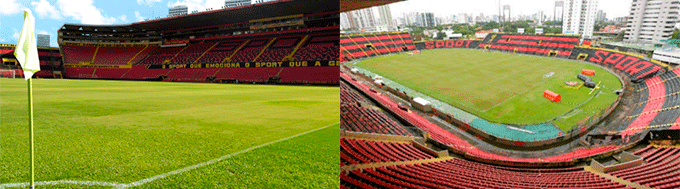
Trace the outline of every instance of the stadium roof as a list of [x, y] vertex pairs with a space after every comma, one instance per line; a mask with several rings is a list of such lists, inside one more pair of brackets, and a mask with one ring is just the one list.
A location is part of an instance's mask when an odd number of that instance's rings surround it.
[[397, 2], [404, 1], [406, 0], [340, 0], [340, 11], [342, 12], [346, 12], [361, 9], [367, 8], [375, 6], [379, 6]]
[[123, 25], [102, 25], [64, 24], [63, 29], [74, 31], [79, 31], [81, 27], [83, 31], [94, 31], [95, 29], [100, 32], [111, 32], [116, 31], [127, 32], [132, 31], [136, 32], [141, 31], [157, 31], [181, 29], [225, 24], [230, 23], [247, 22], [251, 20], [265, 18], [299, 14], [309, 14], [329, 12], [336, 12], [339, 10], [337, 1], [329, 0], [280, 0], [269, 2], [231, 8], [213, 10], [185, 15], [139, 22]]

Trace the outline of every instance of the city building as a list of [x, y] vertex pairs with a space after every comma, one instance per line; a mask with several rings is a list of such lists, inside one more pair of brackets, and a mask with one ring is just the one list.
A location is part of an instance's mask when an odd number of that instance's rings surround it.
[[595, 20], [596, 18], [597, 6], [598, 0], [565, 0], [564, 4], [562, 34], [579, 34], [585, 38], [591, 38], [593, 34]]
[[553, 21], [561, 21], [563, 20], [562, 15], [563, 17], [564, 7], [564, 1], [555, 1], [553, 16]]
[[629, 17], [617, 17], [613, 19], [614, 22], [619, 23], [623, 23], [627, 22], [627, 18]]
[[225, 7], [228, 8], [242, 6], [250, 5], [251, 4], [251, 0], [226, 0], [225, 3]]
[[680, 49], [676, 48], [667, 49], [661, 48], [654, 50], [652, 58], [668, 64], [676, 65], [680, 65]]
[[[350, 29], [364, 31], [375, 31], [376, 27], [376, 21], [374, 15], [373, 8], [367, 8], [365, 9], [361, 9], [343, 13], [341, 13], [341, 29]], [[343, 17], [345, 20], [343, 21]]]
[[40, 47], [50, 47], [50, 35], [41, 34], [37, 34], [37, 46]]
[[602, 10], [598, 10], [597, 13], [596, 17], [596, 21], [601, 22], [603, 22], [607, 20], [606, 17], [606, 13]]
[[434, 17], [434, 13], [422, 13], [422, 24], [423, 22], [422, 26], [427, 27], [435, 27], [436, 25], [436, 23]]
[[[380, 6], [356, 10], [353, 11], [340, 13], [340, 22], [341, 30], [351, 30], [365, 32], [375, 32], [394, 31], [398, 30], [395, 21], [392, 17], [391, 11], [388, 5]], [[410, 25], [409, 23], [405, 23], [405, 25]]]
[[[504, 4], [502, 13], [504, 21], [504, 22], [508, 22], [512, 21], [511, 18], [511, 10], [510, 5], [505, 5]], [[506, 13], [507, 10], [507, 15]]]
[[[395, 23], [394, 23], [389, 5], [382, 5], [384, 6], [380, 6], [376, 7], [378, 14], [378, 25], [380, 25], [383, 27], [389, 28], [393, 28], [396, 27]], [[396, 30], [396, 29], [397, 28], [393, 29]]]
[[181, 5], [180, 5], [169, 9], [168, 17], [172, 17], [177, 16], [184, 15], [188, 14], [188, 10], [187, 6]]
[[678, 15], [680, 4], [680, 0], [636, 0], [632, 2], [630, 14], [626, 23], [625, 24], [625, 32], [624, 41], [629, 42], [644, 43], [661, 44], [661, 40], [670, 39], [673, 33], [673, 29], [678, 21]]

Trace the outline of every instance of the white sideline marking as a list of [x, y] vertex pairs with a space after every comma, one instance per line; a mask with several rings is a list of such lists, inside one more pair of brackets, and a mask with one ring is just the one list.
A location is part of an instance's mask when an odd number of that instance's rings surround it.
[[[118, 183], [107, 182], [95, 181], [79, 181], [65, 180], [61, 180], [59, 181], [43, 181], [35, 182], [36, 187], [37, 186], [44, 185], [55, 185], [70, 184], [77, 185], [96, 186], [116, 186], [120, 184]], [[29, 182], [26, 182], [22, 183], [10, 183], [0, 184], [0, 189], [7, 187], [29, 187], [30, 183]]]
[[284, 141], [303, 135], [323, 129], [324, 129], [333, 125], [339, 124], [339, 122], [312, 130], [301, 133], [281, 139], [256, 146], [236, 152], [214, 159], [204, 162], [186, 167], [169, 172], [161, 174], [147, 178], [134, 182], [127, 184], [121, 184], [116, 186], [116, 188], [124, 188], [137, 186], [159, 179], [191, 170], [215, 163], [232, 157], [233, 156], [266, 146], [276, 143]]
[[[329, 125], [308, 131], [273, 141], [249, 148], [236, 152], [217, 158], [179, 169], [157, 175], [134, 182], [126, 184], [115, 183], [111, 182], [91, 181], [73, 181], [69, 180], [55, 181], [43, 181], [35, 182], [35, 186], [44, 185], [56, 185], [71, 184], [75, 185], [98, 186], [110, 186], [116, 188], [125, 188], [139, 186], [152, 181], [188, 171], [208, 165], [216, 163], [232, 157], [236, 155], [250, 151], [273, 144], [284, 141], [303, 135], [327, 128], [334, 125], [341, 123], [337, 122]], [[26, 182], [22, 183], [8, 183], [0, 184], [0, 189], [4, 189], [6, 187], [29, 187], [30, 183]]]

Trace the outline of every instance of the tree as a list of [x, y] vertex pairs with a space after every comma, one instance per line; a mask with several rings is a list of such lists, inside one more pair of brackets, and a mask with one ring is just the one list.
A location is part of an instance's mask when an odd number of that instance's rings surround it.
[[680, 29], [676, 29], [678, 28], [674, 29], [671, 39], [680, 39]]
[[618, 41], [622, 41], [625, 34], [625, 30], [621, 30], [618, 35], [614, 38]]
[[443, 37], [446, 37], [446, 34], [444, 32], [440, 31], [435, 35], [437, 35], [435, 39], [441, 40], [445, 38]]
[[496, 22], [492, 21], [490, 22], [483, 23], [483, 24], [482, 26], [481, 24], [482, 30], [486, 30], [495, 29], [500, 27], [500, 24]]

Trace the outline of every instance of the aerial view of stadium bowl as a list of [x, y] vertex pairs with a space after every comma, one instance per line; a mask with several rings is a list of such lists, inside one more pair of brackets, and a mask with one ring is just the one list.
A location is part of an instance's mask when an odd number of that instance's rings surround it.
[[0, 137], [0, 189], [19, 188], [339, 188], [338, 148], [339, 144], [339, 2], [330, 0], [214, 1], [151, 0], [135, 1], [3, 0], [0, 4]]
[[680, 30], [676, 28], [679, 0], [532, 0], [520, 1], [498, 0], [457, 1], [417, 0], [359, 1], [340, 0], [340, 108], [340, 181], [342, 188], [680, 188], [680, 100], [680, 69], [674, 69], [680, 62]]

